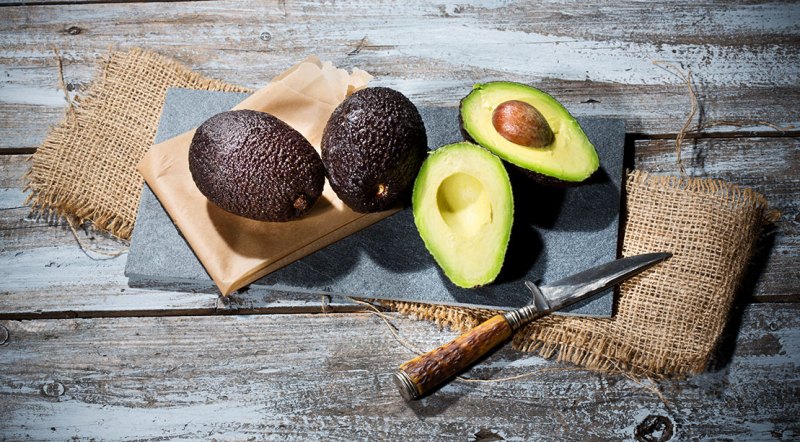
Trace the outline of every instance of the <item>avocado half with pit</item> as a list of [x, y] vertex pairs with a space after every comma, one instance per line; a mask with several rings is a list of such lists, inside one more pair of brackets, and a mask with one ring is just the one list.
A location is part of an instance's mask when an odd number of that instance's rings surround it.
[[444, 146], [432, 152], [424, 162], [415, 181], [412, 198], [413, 213], [416, 226], [427, 248], [446, 275], [455, 285], [465, 288], [481, 286], [492, 282], [500, 272], [504, 260], [513, 221], [513, 200], [510, 180], [502, 163], [497, 157], [486, 150], [468, 141]]
[[461, 100], [459, 112], [462, 130], [466, 139], [474, 141], [508, 162], [517, 166], [539, 181], [552, 184], [575, 184], [586, 180], [599, 168], [599, 158], [597, 152], [574, 117], [556, 100], [546, 93], [530, 86], [512, 82], [491, 82], [475, 85], [471, 93]]

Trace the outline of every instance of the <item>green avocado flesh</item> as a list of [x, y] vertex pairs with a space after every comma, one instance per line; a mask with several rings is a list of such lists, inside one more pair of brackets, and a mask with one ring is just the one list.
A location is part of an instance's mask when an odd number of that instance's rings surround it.
[[[463, 131], [476, 142], [508, 162], [542, 177], [544, 181], [558, 181], [570, 183], [583, 182], [599, 168], [599, 158], [595, 149], [575, 119], [561, 104], [548, 94], [529, 86], [511, 82], [492, 82], [474, 85], [473, 91], [461, 101], [460, 116]], [[540, 112], [554, 133], [554, 142], [542, 147], [529, 147], [513, 143], [498, 132], [493, 124], [493, 113], [498, 106], [513, 99], [532, 106]]]
[[430, 154], [423, 164], [415, 181], [412, 199], [413, 213], [416, 226], [427, 248], [449, 279], [459, 287], [470, 288], [487, 284], [493, 281], [499, 273], [503, 263], [513, 221], [513, 199], [510, 181], [502, 162], [491, 153], [469, 142], [462, 142], [441, 147]]

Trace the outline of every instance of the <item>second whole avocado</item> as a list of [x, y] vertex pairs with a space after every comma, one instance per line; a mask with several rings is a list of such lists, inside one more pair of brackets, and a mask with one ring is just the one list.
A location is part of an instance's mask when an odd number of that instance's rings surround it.
[[331, 186], [341, 200], [353, 210], [364, 213], [384, 210], [394, 207], [410, 194], [414, 181], [427, 152], [427, 136], [422, 118], [413, 103], [399, 91], [383, 87], [365, 88], [354, 93], [339, 105], [332, 114], [324, 130], [321, 144], [322, 158]]

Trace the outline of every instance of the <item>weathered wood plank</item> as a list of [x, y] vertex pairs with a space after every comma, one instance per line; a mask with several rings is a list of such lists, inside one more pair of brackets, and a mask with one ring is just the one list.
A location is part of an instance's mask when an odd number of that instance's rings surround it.
[[28, 167], [29, 155], [1, 155], [0, 160], [0, 317], [9, 318], [28, 317], [76, 317], [139, 315], [160, 315], [311, 312], [332, 311], [351, 311], [359, 309], [351, 303], [309, 296], [288, 297], [255, 292], [237, 294], [227, 300], [221, 300], [216, 292], [194, 292], [189, 288], [184, 292], [148, 290], [128, 287], [124, 272], [126, 254], [112, 258], [93, 251], [112, 253], [125, 249], [127, 245], [105, 234], [79, 228], [77, 235], [90, 252], [83, 253], [74, 235], [64, 222], [54, 224], [30, 216], [30, 209], [24, 205], [25, 195], [21, 189], [24, 184], [23, 176]]
[[[489, 440], [493, 434], [508, 440], [630, 440], [648, 415], [662, 416], [673, 431], [673, 440], [711, 437], [738, 440], [794, 439], [800, 436], [800, 381], [797, 368], [800, 360], [800, 305], [791, 304], [764, 304], [747, 307], [734, 358], [724, 369], [680, 381], [664, 381], [657, 385], [668, 402], [662, 403], [645, 380], [641, 385], [620, 375], [604, 375], [562, 366], [505, 348], [468, 373], [470, 377], [491, 379], [534, 373], [526, 378], [493, 383], [452, 383], [428, 398], [410, 404], [402, 401], [388, 375], [412, 354], [400, 346], [378, 318], [363, 314], [12, 321], [0, 322], [8, 331], [7, 341], [0, 349], [0, 415], [3, 436], [9, 439], [153, 439], [174, 438], [186, 439], [377, 440]], [[428, 350], [454, 336], [428, 324], [397, 318], [400, 335]]]
[[31, 1], [27, 0], [0, 0], [0, 7], [25, 6], [56, 5], [73, 5], [96, 4], [123, 3], [174, 3], [192, 1], [214, 1], [212, 0], [35, 0]]
[[682, 80], [650, 61], [667, 60], [692, 70], [702, 107], [701, 120], [734, 120], [745, 124], [744, 128], [722, 127], [714, 130], [770, 130], [762, 122], [799, 128], [800, 116], [797, 106], [800, 57], [800, 5], [793, 3], [732, 5], [727, 2], [689, 2], [652, 7], [649, 3], [573, 4], [566, 10], [562, 2], [461, 2], [457, 5], [413, 2], [344, 3], [223, 1], [219, 2], [180, 3], [165, 9], [162, 3], [4, 7], [0, 31], [0, 57], [1, 149], [33, 149], [43, 140], [48, 127], [59, 120], [66, 102], [59, 88], [52, 46], [62, 50], [67, 88], [79, 93], [92, 78], [95, 63], [111, 44], [121, 49], [137, 46], [151, 48], [178, 59], [205, 74], [255, 88], [311, 52], [344, 67], [361, 67], [377, 75], [377, 84], [398, 88], [419, 103], [453, 105], [477, 82], [500, 78], [535, 84], [555, 94], [573, 113], [625, 118], [632, 132], [651, 134], [677, 133], [690, 106]]

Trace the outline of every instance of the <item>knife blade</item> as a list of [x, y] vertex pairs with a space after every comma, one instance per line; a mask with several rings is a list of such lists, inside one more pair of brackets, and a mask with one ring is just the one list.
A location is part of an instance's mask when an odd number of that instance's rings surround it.
[[393, 378], [402, 396], [407, 400], [417, 399], [427, 394], [448, 381], [494, 348], [509, 339], [515, 331], [534, 320], [579, 301], [600, 293], [672, 256], [671, 253], [659, 252], [632, 256], [599, 265], [567, 277], [547, 286], [540, 287], [527, 280], [524, 285], [532, 292], [533, 300], [530, 304], [519, 309], [496, 315], [450, 342], [436, 349], [405, 362], [394, 374]]

